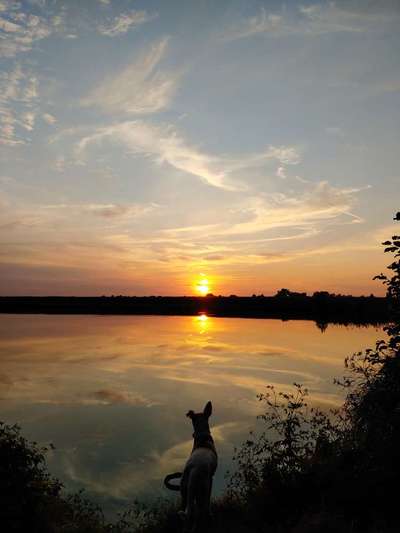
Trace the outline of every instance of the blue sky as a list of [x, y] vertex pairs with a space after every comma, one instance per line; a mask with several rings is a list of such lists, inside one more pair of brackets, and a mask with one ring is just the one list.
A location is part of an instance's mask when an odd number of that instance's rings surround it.
[[148, 1], [89, 0], [77, 2], [0, 0], [0, 294], [193, 294], [200, 279], [208, 279], [211, 292], [218, 294], [272, 293], [281, 287], [311, 292], [320, 289], [344, 293], [383, 293], [378, 283], [370, 279], [388, 263], [379, 243], [393, 233], [392, 216], [399, 207], [400, 41], [400, 8], [397, 1], [364, 2]]

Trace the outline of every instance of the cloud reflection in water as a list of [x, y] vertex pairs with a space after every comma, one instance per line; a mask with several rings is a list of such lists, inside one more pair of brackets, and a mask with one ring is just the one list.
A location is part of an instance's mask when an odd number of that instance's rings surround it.
[[50, 469], [73, 491], [85, 487], [111, 514], [136, 496], [145, 498], [163, 494], [162, 478], [167, 473], [181, 469], [191, 447], [191, 428], [184, 415], [189, 408], [200, 409], [209, 398], [214, 402], [213, 429], [221, 459], [216, 481], [217, 492], [223, 488], [225, 471], [229, 468], [234, 446], [243, 440], [260, 407], [255, 397], [265, 384], [274, 384], [281, 389], [290, 386], [294, 380], [309, 387], [315, 402], [332, 405], [339, 402], [338, 391], [332, 384], [332, 378], [342, 373], [344, 356], [374, 343], [381, 334], [375, 328], [363, 329], [330, 326], [322, 335], [313, 322], [216, 318], [204, 316], [190, 317], [147, 317], [4, 315], [0, 324], [0, 394], [3, 420], [10, 423], [18, 422], [27, 438], [55, 443], [56, 449], [49, 458]]

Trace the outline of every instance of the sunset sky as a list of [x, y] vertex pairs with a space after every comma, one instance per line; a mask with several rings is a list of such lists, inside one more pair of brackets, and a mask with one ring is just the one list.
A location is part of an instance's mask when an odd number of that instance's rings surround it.
[[398, 230], [391, 219], [400, 206], [400, 5], [398, 0], [329, 2], [202, 0], [34, 0], [19, 2], [0, 0], [0, 295], [197, 294], [205, 287], [215, 294], [275, 293], [281, 287], [302, 291], [328, 290], [335, 293], [384, 294], [380, 283], [371, 280], [391, 259], [384, 255], [380, 243]]

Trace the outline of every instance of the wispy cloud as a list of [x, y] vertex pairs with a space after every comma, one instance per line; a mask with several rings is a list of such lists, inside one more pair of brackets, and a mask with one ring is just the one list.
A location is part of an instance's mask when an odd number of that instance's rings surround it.
[[275, 159], [281, 163], [291, 165], [295, 165], [299, 163], [301, 159], [301, 154], [300, 150], [296, 147], [290, 146], [270, 146], [265, 156], [269, 158]]
[[246, 200], [244, 209], [253, 213], [255, 219], [237, 224], [226, 230], [225, 234], [237, 235], [242, 234], [255, 234], [276, 228], [297, 227], [307, 224], [313, 224], [319, 221], [334, 219], [342, 215], [346, 215], [352, 219], [359, 218], [350, 213], [355, 201], [355, 195], [363, 189], [353, 188], [340, 188], [332, 186], [326, 180], [315, 183], [308, 183], [304, 191], [294, 194], [276, 193]]
[[[157, 14], [150, 14], [143, 10], [132, 10], [125, 12], [119, 12], [115, 7], [113, 16], [104, 20], [104, 15], [94, 16], [90, 22], [75, 19], [73, 12], [67, 2], [62, 6], [57, 6], [56, 3], [36, 2], [20, 2], [9, 0], [2, 0], [0, 4], [0, 57], [13, 57], [20, 53], [25, 53], [31, 51], [35, 43], [53, 35], [57, 35], [69, 39], [78, 37], [84, 31], [95, 31], [107, 37], [114, 37], [126, 34], [129, 31], [157, 17]], [[103, 4], [111, 6], [110, 2], [104, 1]], [[82, 10], [86, 9], [82, 5]]]
[[56, 123], [57, 121], [56, 117], [53, 115], [49, 113], [44, 113], [43, 115], [42, 113], [42, 118], [47, 124], [52, 125]]
[[149, 204], [104, 204], [88, 203], [86, 204], [54, 204], [44, 205], [39, 208], [42, 210], [52, 210], [59, 213], [64, 211], [69, 213], [80, 214], [88, 214], [93, 215], [107, 219], [122, 218], [136, 218], [150, 213], [158, 207], [155, 203]]
[[386, 10], [376, 11], [352, 9], [350, 5], [329, 2], [321, 4], [312, 4], [300, 7], [294, 11], [284, 10], [273, 13], [269, 12], [263, 6], [258, 13], [250, 17], [242, 19], [239, 23], [224, 31], [221, 36], [222, 40], [229, 41], [240, 39], [262, 34], [278, 37], [292, 35], [316, 36], [331, 33], [341, 33], [346, 32], [359, 33], [379, 28], [379, 24], [390, 21], [393, 15]]
[[329, 2], [325, 4], [311, 4], [307, 6], [301, 6], [299, 10], [304, 19], [304, 29], [306, 33], [317, 35], [328, 33], [355, 32], [364, 32], [372, 29], [376, 29], [376, 24], [390, 21], [391, 17], [395, 13], [389, 13], [384, 7], [380, 10], [374, 12], [367, 9], [357, 9], [346, 3]]
[[268, 14], [265, 8], [263, 7], [258, 14], [243, 20], [237, 25], [223, 32], [221, 36], [223, 40], [235, 40], [267, 32], [272, 34], [276, 34], [282, 32], [283, 24], [283, 16], [276, 14]]
[[282, 163], [297, 164], [300, 160], [300, 152], [294, 147], [278, 147], [270, 146], [261, 153], [245, 155], [241, 157], [232, 157], [212, 155], [187, 142], [183, 136], [171, 125], [155, 125], [140, 121], [128, 121], [97, 129], [94, 133], [80, 139], [77, 149], [78, 154], [82, 154], [89, 145], [98, 143], [108, 140], [116, 141], [127, 147], [131, 153], [150, 157], [159, 164], [167, 163], [176, 169], [198, 177], [211, 186], [232, 191], [245, 189], [244, 185], [238, 178], [234, 179], [234, 174], [243, 169], [264, 164], [270, 160], [277, 160]]
[[279, 166], [276, 171], [276, 176], [282, 179], [286, 179], [287, 177], [285, 170], [286, 169], [282, 166]]
[[[315, 183], [301, 183], [300, 190], [243, 197], [236, 195], [231, 198], [231, 208], [216, 213], [212, 206], [204, 209], [203, 222], [196, 222], [197, 214], [187, 214], [185, 226], [165, 228], [165, 221], [175, 210], [173, 206], [160, 206], [156, 204], [80, 203], [59, 203], [40, 205], [33, 209], [26, 206], [6, 205], [0, 224], [9, 235], [12, 229], [15, 247], [4, 248], [5, 257], [17, 259], [16, 252], [21, 252], [23, 261], [57, 265], [90, 265], [101, 249], [105, 264], [129, 264], [132, 260], [132, 250], [135, 250], [135, 261], [143, 262], [146, 268], [169, 264], [180, 265], [185, 272], [189, 265], [204, 261], [222, 265], [250, 265], [276, 263], [315, 253], [322, 253], [324, 246], [315, 246], [315, 238], [323, 234], [328, 227], [361, 221], [353, 212], [357, 203], [357, 198], [362, 189], [336, 187], [325, 181]], [[79, 232], [83, 247], [67, 245], [71, 236], [81, 224], [86, 221], [87, 230]], [[135, 230], [138, 222], [143, 226], [144, 216], [151, 228], [143, 232]], [[63, 242], [64, 253], [54, 255], [55, 242]], [[30, 245], [23, 235], [29, 226]], [[24, 240], [19, 245], [19, 236]]]
[[115, 17], [111, 20], [97, 26], [97, 31], [101, 34], [109, 37], [113, 37], [125, 34], [130, 30], [155, 18], [157, 16], [149, 14], [145, 11], [133, 10], [127, 13], [123, 13]]
[[[320, 254], [335, 254], [342, 249], [342, 244], [330, 245], [321, 240], [325, 232], [331, 228], [362, 221], [352, 210], [357, 204], [358, 196], [362, 189], [334, 187], [325, 181], [303, 184], [304, 189], [296, 194], [272, 194], [246, 198], [232, 203], [232, 210], [227, 210], [212, 219], [212, 210], [204, 212], [204, 219], [211, 222], [189, 226], [154, 230], [151, 234], [141, 237], [131, 235], [130, 232], [108, 235], [106, 241], [129, 254], [131, 249], [135, 249], [136, 257], [146, 261], [151, 261], [153, 265], [171, 264], [186, 271], [190, 265], [208, 264], [237, 266], [260, 265], [285, 262], [298, 258]], [[371, 244], [364, 244], [362, 249], [371, 249]], [[360, 245], [352, 242], [349, 248], [356, 246], [360, 249]]]
[[38, 104], [38, 78], [29, 70], [23, 70], [20, 64], [16, 64], [12, 70], [0, 73], [0, 144], [11, 146], [26, 143], [26, 135], [23, 131], [31, 132], [34, 127]]
[[178, 133], [168, 126], [157, 126], [148, 124], [142, 121], [130, 121], [99, 129], [93, 134], [82, 139], [77, 147], [81, 153], [89, 144], [101, 142], [106, 139], [116, 141], [124, 145], [133, 153], [151, 156], [158, 164], [166, 163], [177, 169], [199, 177], [207, 183], [219, 188], [230, 189], [235, 187], [226, 183], [227, 175], [225, 171], [219, 167], [219, 159], [203, 152], [197, 148], [188, 144]]
[[[4, 263], [5, 279], [29, 276], [31, 288], [36, 295], [67, 279], [62, 290], [74, 293], [82, 279], [91, 276], [91, 284], [85, 283], [86, 291], [95, 286], [102, 293], [124, 286], [134, 287], [136, 279], [141, 293], [151, 293], [155, 277], [164, 280], [163, 293], [190, 291], [177, 277], [187, 278], [191, 272], [207, 271], [220, 272], [219, 291], [226, 292], [226, 276], [231, 280], [237, 274], [243, 292], [255, 290], [251, 272], [268, 265], [279, 278], [279, 264], [297, 261], [295, 268], [303, 271], [306, 257], [333, 257], [347, 250], [352, 253], [376, 250], [377, 240], [367, 238], [360, 240], [349, 225], [346, 233], [347, 245], [340, 228], [355, 220], [353, 213], [358, 201], [359, 189], [335, 187], [325, 182], [303, 184], [305, 188], [296, 194], [288, 192], [240, 199], [240, 195], [232, 198], [231, 209], [215, 210], [205, 208], [204, 221], [209, 219], [211, 223], [188, 225], [197, 215], [187, 216], [188, 224], [170, 229], [162, 229], [168, 219], [174, 220], [175, 206], [150, 209], [145, 215], [147, 222], [126, 212], [126, 205], [89, 204], [85, 205], [61, 204], [47, 205], [33, 211], [12, 210], [13, 218], [5, 222], [4, 233], [7, 237], [0, 253], [0, 264]], [[243, 272], [250, 276], [248, 284], [243, 288]], [[79, 241], [75, 234], [79, 227]], [[98, 264], [99, 254], [103, 260]]]
[[96, 89], [87, 97], [82, 100], [82, 105], [99, 107], [105, 111], [111, 113], [120, 112], [126, 114], [145, 114], [154, 113], [168, 108], [171, 101], [176, 92], [181, 74], [177, 72], [166, 72], [158, 69], [160, 63], [164, 58], [168, 48], [168, 39], [164, 39], [152, 45], [146, 50], [140, 54], [138, 58], [121, 72], [112, 76]]
[[172, 251], [176, 245], [175, 253], [182, 255], [183, 249], [187, 258], [197, 259], [201, 257], [207, 259], [209, 255], [222, 263], [248, 263], [250, 259], [254, 262], [264, 263], [286, 261], [294, 257], [293, 253], [281, 253], [281, 248], [276, 248], [277, 244], [292, 241], [305, 240], [315, 237], [323, 231], [327, 224], [361, 221], [352, 211], [357, 201], [357, 196], [363, 189], [334, 187], [324, 180], [319, 182], [303, 184], [303, 190], [296, 193], [276, 193], [242, 199], [235, 207], [231, 217], [225, 215], [211, 227], [199, 225], [188, 228], [167, 229], [162, 232], [166, 239], [165, 244]]
[[54, 27], [51, 20], [39, 15], [35, 15], [24, 11], [23, 7], [20, 2], [3, 1], [1, 2], [0, 17], [0, 57], [12, 57], [21, 52], [27, 52], [31, 50], [34, 43], [47, 37], [53, 32]]

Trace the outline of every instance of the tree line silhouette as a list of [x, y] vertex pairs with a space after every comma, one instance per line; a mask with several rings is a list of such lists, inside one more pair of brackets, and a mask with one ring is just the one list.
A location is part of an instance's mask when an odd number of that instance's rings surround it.
[[179, 297], [150, 296], [146, 297], [129, 296], [75, 297], [0, 297], [0, 313], [38, 313], [61, 314], [117, 314], [177, 315], [186, 315], [191, 316], [204, 313], [210, 316], [225, 317], [300, 319], [316, 320], [323, 330], [326, 323], [384, 324], [389, 319], [388, 300], [384, 297], [331, 294], [326, 291], [315, 292], [310, 296], [283, 288], [273, 296], [255, 295], [250, 297], [236, 296], [215, 296], [211, 294], [204, 297], [187, 296]]

